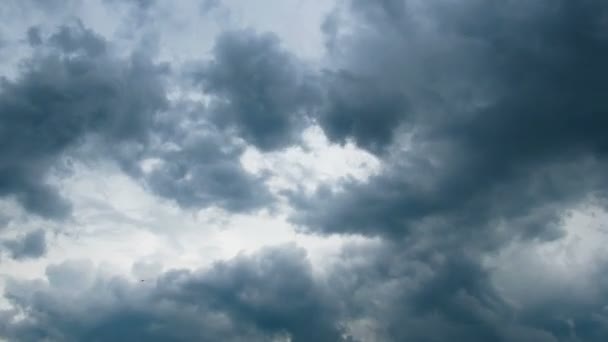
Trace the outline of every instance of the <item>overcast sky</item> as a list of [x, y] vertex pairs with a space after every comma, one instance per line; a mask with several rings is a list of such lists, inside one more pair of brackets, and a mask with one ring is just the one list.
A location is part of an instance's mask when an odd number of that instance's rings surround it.
[[0, 340], [11, 341], [284, 341], [298, 342], [437, 341], [608, 341], [608, 2], [597, 0], [377, 0], [4, 0], [0, 6], [0, 291]]

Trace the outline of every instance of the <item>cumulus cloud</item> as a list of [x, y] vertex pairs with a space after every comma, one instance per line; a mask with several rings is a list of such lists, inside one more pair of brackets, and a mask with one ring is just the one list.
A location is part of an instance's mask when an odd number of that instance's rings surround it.
[[593, 275], [599, 286], [591, 301], [580, 301], [576, 296], [556, 301], [550, 297], [537, 300], [532, 304], [519, 306], [507, 300], [491, 280], [491, 272], [480, 263], [479, 254], [447, 248], [442, 251], [417, 244], [386, 242], [376, 246], [349, 245], [343, 250], [338, 260], [322, 275], [314, 274], [303, 250], [293, 245], [266, 248], [252, 255], [240, 255], [230, 260], [218, 262], [208, 269], [195, 271], [169, 270], [155, 278], [135, 279], [107, 274], [85, 261], [70, 261], [48, 267], [43, 280], [10, 280], [5, 293], [13, 309], [3, 311], [0, 332], [4, 337], [21, 341], [48, 340], [66, 341], [89, 340], [110, 341], [135, 339], [189, 341], [193, 340], [262, 341], [290, 339], [294, 341], [387, 341], [416, 340], [443, 341], [455, 338], [471, 341], [601, 341], [607, 332], [606, 313], [601, 300], [605, 295], [606, 286], [600, 273]]
[[94, 340], [107, 341], [147, 340], [152, 341], [218, 341], [266, 341], [289, 337], [293, 341], [338, 341], [342, 338], [331, 303], [323, 299], [326, 289], [314, 280], [304, 251], [291, 245], [269, 248], [251, 256], [239, 256], [232, 260], [216, 264], [208, 271], [168, 271], [157, 279], [138, 280], [134, 282], [122, 277], [110, 277], [97, 274], [90, 263], [73, 261], [47, 267], [46, 280], [20, 281], [16, 280], [10, 283], [6, 291], [6, 297], [15, 306], [14, 310], [2, 313], [8, 318], [27, 311], [27, 319], [13, 321], [5, 320], [0, 329], [5, 337], [21, 341], [55, 340], [60, 341]]
[[[141, 176], [147, 186], [159, 195], [174, 200], [183, 207], [197, 209], [216, 206], [233, 211], [248, 211], [270, 206], [273, 198], [265, 186], [261, 177], [255, 176], [244, 170], [239, 158], [243, 151], [243, 147], [222, 135], [214, 127], [196, 120], [180, 128], [176, 127], [168, 134], [164, 134], [165, 139], [158, 149], [152, 149], [148, 156], [155, 162], [149, 172]], [[173, 148], [163, 148], [163, 146], [173, 146]]]
[[[608, 102], [605, 97], [608, 53], [608, 5], [594, 0], [482, 1], [341, 0], [321, 28], [326, 36], [326, 56], [313, 65], [302, 62], [272, 33], [260, 33], [253, 28], [225, 29], [215, 40], [209, 56], [194, 56], [194, 63], [158, 65], [144, 50], [118, 56], [110, 40], [99, 36], [78, 22], [49, 32], [38, 25], [23, 33], [34, 54], [24, 60], [15, 79], [4, 78], [0, 89], [0, 196], [14, 199], [31, 213], [48, 218], [64, 218], [70, 214], [70, 203], [49, 178], [64, 156], [112, 161], [147, 190], [189, 209], [217, 207], [240, 213], [275, 208], [275, 196], [287, 196], [290, 207], [281, 212], [304, 232], [319, 235], [363, 235], [378, 243], [349, 244], [334, 258], [314, 269], [305, 252], [294, 245], [275, 247], [217, 262], [207, 269], [163, 271], [160, 264], [137, 263], [133, 268], [136, 278], [108, 275], [87, 262], [67, 262], [47, 266], [44, 279], [26, 280], [10, 277], [4, 294], [10, 305], [0, 314], [0, 334], [9, 340], [30, 341], [128, 340], [323, 341], [604, 341], [608, 335], [607, 288], [604, 255], [589, 255], [585, 272], [574, 272], [569, 261], [577, 230], [563, 230], [570, 212], [593, 199], [599, 208], [606, 208]], [[264, 167], [259, 174], [250, 174], [240, 161], [248, 149], [262, 161], [303, 145], [301, 134], [313, 124], [333, 143], [355, 146], [376, 156], [373, 174], [362, 177], [319, 177], [309, 183], [321, 184], [315, 192], [299, 191], [314, 168], [302, 167], [302, 175], [273, 196], [264, 183], [282, 168]], [[47, 248], [44, 230], [4, 240], [1, 245], [15, 260], [43, 256]], [[558, 254], [568, 277], [558, 277], [538, 265], [539, 251], [550, 245], [554, 253], [543, 262], [550, 264]], [[128, 14], [141, 19], [153, 5], [152, 1], [133, 1]], [[205, 1], [195, 8], [215, 7], [216, 1]], [[584, 285], [572, 286], [578, 276]]]
[[[228, 137], [218, 134], [215, 127], [207, 123], [204, 108], [187, 109], [188, 105], [178, 103], [171, 105], [166, 98], [166, 67], [155, 64], [145, 55], [146, 51], [136, 51], [127, 58], [117, 58], [106, 40], [85, 27], [80, 21], [60, 27], [48, 36], [35, 27], [28, 30], [28, 40], [37, 51], [33, 57], [24, 61], [18, 80], [4, 80], [0, 94], [1, 126], [0, 195], [15, 198], [26, 210], [47, 218], [61, 219], [70, 215], [71, 205], [48, 180], [50, 172], [59, 165], [63, 157], [104, 159], [117, 162], [121, 167], [159, 195], [175, 200], [179, 205], [191, 208], [202, 208], [214, 205], [231, 210], [243, 211], [262, 206], [271, 199], [260, 179], [248, 174], [241, 166], [239, 160], [242, 148]], [[139, 163], [145, 160], [161, 160], [149, 174], [143, 174]]]
[[[491, 279], [492, 271], [483, 265], [479, 254], [460, 249], [435, 246], [428, 248], [419, 243], [399, 243], [384, 244], [379, 248], [349, 248], [344, 251], [341, 260], [333, 270], [328, 281], [332, 284], [337, 294], [334, 299], [343, 298], [346, 308], [345, 313], [349, 331], [362, 340], [385, 341], [419, 340], [428, 341], [448, 341], [454, 339], [472, 341], [578, 341], [600, 341], [606, 335], [605, 312], [603, 302], [605, 286], [600, 284], [601, 289], [588, 301], [582, 301], [578, 295], [568, 296], [562, 300], [546, 297], [534, 303], [515, 304], [507, 299]], [[600, 273], [593, 276], [594, 281], [602, 283]], [[537, 276], [540, 281], [544, 276], [541, 271]], [[557, 283], [548, 287], [560, 288]]]
[[247, 141], [262, 150], [271, 150], [285, 147], [296, 142], [302, 129], [306, 127], [307, 119], [315, 105], [318, 95], [312, 74], [293, 56], [281, 47], [279, 39], [273, 34], [259, 34], [246, 30], [222, 33], [216, 40], [213, 52], [214, 61], [201, 67], [196, 78], [206, 93], [213, 96], [213, 120], [218, 126], [234, 130]]
[[[350, 137], [362, 147], [387, 146], [384, 171], [366, 183], [347, 182], [342, 192], [319, 191], [317, 196], [297, 201], [304, 211], [296, 214], [298, 220], [318, 231], [375, 234], [405, 233], [411, 228], [431, 221], [460, 229], [477, 231], [487, 226], [496, 227], [505, 221], [523, 235], [555, 237], [550, 228], [565, 208], [592, 195], [605, 196], [606, 139], [600, 127], [605, 127], [607, 103], [600, 91], [605, 65], [602, 61], [608, 53], [604, 19], [607, 8], [595, 2], [538, 1], [532, 4], [511, 3], [500, 6], [480, 1], [470, 1], [460, 4], [443, 1], [420, 2], [388, 1], [375, 3], [352, 1], [349, 8], [354, 32], [335, 37], [332, 47], [340, 51], [340, 68], [351, 74], [362, 75], [348, 82], [382, 90], [363, 92], [379, 103], [373, 105], [376, 123], [371, 125], [363, 123], [369, 115], [360, 113], [362, 96], [337, 96], [337, 103], [352, 103], [356, 111], [345, 106], [336, 113], [367, 128], [378, 127], [377, 135], [349, 130], [344, 122], [324, 127], [330, 138]], [[397, 133], [407, 138], [404, 142], [390, 138]], [[343, 127], [342, 137], [332, 133]]]
[[154, 112], [164, 107], [164, 94], [157, 67], [142, 56], [133, 56], [124, 60], [114, 58], [106, 53], [106, 41], [77, 23], [72, 26], [65, 26], [49, 36], [47, 46], [32, 58], [24, 61], [20, 76], [15, 80], [3, 79], [0, 100], [0, 194], [4, 196], [12, 196], [31, 212], [48, 218], [64, 218], [70, 214], [70, 204], [47, 180], [49, 172], [64, 155], [93, 135], [100, 137], [103, 144], [144, 141]]

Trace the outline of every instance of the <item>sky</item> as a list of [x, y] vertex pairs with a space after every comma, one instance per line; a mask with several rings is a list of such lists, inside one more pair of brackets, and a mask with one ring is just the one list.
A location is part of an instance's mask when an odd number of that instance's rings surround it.
[[377, 0], [4, 0], [0, 10], [0, 341], [266, 341], [297, 342], [436, 341], [575, 342], [608, 340], [608, 85], [608, 2], [597, 0]]

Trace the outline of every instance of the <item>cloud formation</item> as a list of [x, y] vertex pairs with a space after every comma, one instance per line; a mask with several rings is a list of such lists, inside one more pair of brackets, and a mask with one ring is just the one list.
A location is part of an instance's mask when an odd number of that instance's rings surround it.
[[[91, 340], [96, 341], [127, 341], [132, 339], [151, 341], [245, 341], [268, 341], [283, 336], [295, 341], [341, 341], [341, 332], [335, 321], [334, 310], [324, 298], [325, 289], [314, 281], [304, 251], [293, 246], [284, 246], [264, 250], [253, 256], [239, 256], [232, 260], [214, 265], [210, 270], [193, 272], [176, 270], [167, 272], [157, 279], [130, 280], [118, 277], [109, 278], [96, 274], [90, 263], [73, 261], [47, 267], [45, 281], [12, 281], [6, 292], [6, 297], [15, 306], [14, 310], [4, 312], [4, 322], [0, 328], [3, 335], [13, 340], [26, 341], [52, 340], [63, 341]], [[11, 322], [10, 317], [26, 311], [28, 318]]]
[[14, 197], [27, 211], [49, 218], [64, 218], [70, 214], [70, 204], [48, 181], [49, 171], [72, 149], [85, 142], [87, 138], [94, 135], [99, 137], [101, 143], [117, 145], [127, 142], [144, 142], [147, 138], [147, 129], [155, 112], [165, 105], [165, 96], [158, 68], [143, 56], [135, 55], [125, 59], [117, 59], [108, 54], [105, 40], [77, 23], [71, 26], [65, 26], [49, 36], [45, 46], [29, 60], [24, 61], [20, 75], [16, 80], [3, 79], [0, 97], [0, 195]]
[[[0, 195], [15, 198], [26, 210], [46, 218], [63, 219], [70, 215], [71, 205], [47, 179], [54, 168], [60, 166], [64, 157], [103, 159], [118, 163], [123, 169], [159, 195], [174, 200], [180, 205], [190, 208], [217, 206], [230, 210], [245, 211], [266, 205], [271, 199], [261, 180], [247, 173], [240, 164], [239, 158], [243, 148], [232, 139], [218, 133], [216, 127], [207, 122], [206, 108], [185, 102], [170, 104], [167, 99], [166, 78], [168, 72], [166, 66], [154, 64], [144, 51], [137, 51], [125, 58], [116, 57], [111, 45], [77, 21], [45, 36], [38, 27], [29, 28], [27, 35], [28, 40], [37, 53], [25, 61], [18, 79], [4, 81], [0, 100], [2, 140], [0, 171]], [[148, 174], [144, 174], [139, 163], [145, 160], [157, 160], [154, 169]]]
[[213, 61], [203, 66], [196, 74], [196, 79], [201, 85], [205, 94], [213, 96], [212, 109], [212, 119], [218, 126], [233, 130], [248, 142], [264, 151], [282, 148], [297, 142], [298, 135], [307, 124], [307, 120], [318, 99], [318, 90], [314, 84], [314, 77], [295, 57], [281, 47], [279, 39], [273, 34], [259, 34], [246, 30], [222, 33], [216, 40], [213, 52]]
[[[492, 273], [480, 264], [478, 254], [448, 249], [440, 250], [407, 243], [384, 243], [375, 247], [349, 246], [343, 250], [338, 261], [323, 275], [314, 275], [304, 251], [292, 245], [267, 248], [253, 255], [241, 255], [215, 264], [206, 271], [169, 270], [155, 278], [135, 279], [104, 274], [89, 262], [71, 261], [49, 266], [44, 280], [10, 280], [5, 295], [14, 308], [2, 312], [1, 334], [8, 338], [21, 341], [51, 340], [64, 341], [90, 340], [119, 341], [136, 339], [186, 341], [196, 340], [259, 341], [290, 339], [294, 341], [385, 341], [418, 340], [443, 341], [455, 338], [471, 341], [602, 341], [607, 332], [606, 313], [601, 302], [607, 290], [600, 271], [592, 277], [601, 284], [589, 300], [581, 301], [576, 293], [558, 300], [549, 296], [521, 306], [509, 302], [491, 280]], [[25, 313], [25, 319], [14, 319]]]
[[[161, 135], [163, 140], [158, 149], [153, 147], [147, 157], [154, 158], [155, 163], [150, 171], [140, 176], [148, 187], [161, 196], [174, 200], [183, 207], [197, 209], [215, 206], [231, 211], [244, 212], [271, 206], [274, 199], [263, 183], [264, 180], [245, 171], [239, 159], [244, 147], [222, 135], [216, 128], [196, 118], [201, 112], [195, 114], [195, 120], [189, 120]], [[167, 125], [161, 129], [166, 130]]]
[[[68, 218], [72, 206], [52, 180], [65, 158], [114, 163], [146, 190], [176, 203], [181, 209], [196, 210], [219, 206], [228, 215], [274, 209], [298, 225], [300, 232], [323, 236], [363, 236], [362, 242], [347, 244], [315, 266], [304, 250], [292, 244], [263, 248], [195, 270], [166, 270], [157, 275], [139, 263], [133, 276], [108, 274], [87, 261], [50, 262], [43, 279], [27, 280], [11, 275], [4, 288], [9, 307], [0, 312], [0, 336], [16, 341], [156, 341], [450, 341], [604, 341], [608, 335], [606, 253], [589, 253], [584, 272], [575, 270], [573, 240], [585, 240], [580, 227], [565, 227], [569, 213], [591, 202], [605, 210], [607, 193], [608, 111], [605, 81], [608, 71], [608, 4], [592, 0], [482, 1], [351, 0], [338, 2], [321, 28], [326, 36], [326, 55], [315, 63], [305, 63], [279, 41], [278, 34], [258, 32], [255, 28], [221, 27], [208, 56], [188, 56], [188, 62], [138, 48], [125, 53], [79, 21], [48, 31], [43, 25], [29, 28], [21, 37], [33, 54], [24, 59], [15, 79], [3, 78], [0, 90], [0, 196], [16, 200], [28, 213], [50, 219]], [[249, 148], [260, 156], [301, 145], [301, 132], [314, 124], [332, 143], [354, 145], [375, 155], [380, 165], [370, 177], [346, 178], [320, 186], [313, 194], [288, 190], [275, 195], [266, 187], [267, 176], [248, 173], [240, 159]], [[43, 257], [48, 248], [44, 229], [0, 242], [14, 262]], [[127, 16], [141, 19], [155, 5], [152, 1], [132, 1]], [[544, 258], [563, 267], [569, 283], [534, 264]], [[216, 6], [215, 1], [205, 1], [195, 8]], [[594, 237], [605, 238], [600, 228]]]
[[[507, 222], [514, 231], [533, 236], [556, 235], [544, 229], [566, 208], [590, 195], [605, 197], [606, 138], [602, 128], [606, 126], [606, 103], [601, 88], [608, 48], [603, 19], [607, 9], [597, 2], [538, 1], [531, 4], [511, 3], [500, 6], [480, 1], [469, 1], [461, 4], [439, 1], [425, 3], [394, 1], [372, 3], [354, 0], [349, 7], [354, 33], [334, 36], [332, 48], [345, 57], [339, 61], [342, 73], [358, 75], [350, 83], [356, 85], [362, 82], [373, 89], [384, 89], [378, 93], [364, 92], [374, 100], [375, 125], [361, 124], [366, 128], [377, 127], [379, 133], [344, 131], [343, 136], [352, 138], [362, 147], [386, 146], [384, 171], [363, 184], [354, 182], [344, 183], [342, 192], [319, 191], [317, 196], [299, 201], [303, 212], [296, 213], [299, 221], [315, 230], [329, 232], [362, 233], [368, 235], [402, 233], [430, 221], [473, 231]], [[336, 101], [353, 103], [354, 110], [345, 107], [336, 113], [350, 120], [360, 121], [361, 95], [338, 96]], [[339, 124], [326, 130], [330, 139], [334, 130], [350, 126]], [[390, 137], [398, 133], [405, 140], [397, 141]]]

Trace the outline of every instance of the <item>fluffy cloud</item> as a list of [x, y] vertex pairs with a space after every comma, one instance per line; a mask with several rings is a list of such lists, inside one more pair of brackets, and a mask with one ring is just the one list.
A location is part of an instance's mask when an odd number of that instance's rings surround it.
[[[24, 62], [19, 78], [15, 80], [5, 80], [0, 97], [1, 125], [0, 195], [14, 197], [29, 212], [48, 218], [64, 218], [69, 216], [71, 204], [48, 182], [49, 172], [60, 165], [63, 157], [104, 159], [117, 162], [130, 174], [159, 195], [172, 199], [182, 206], [202, 208], [214, 205], [237, 211], [247, 210], [265, 205], [271, 198], [260, 180], [244, 171], [239, 161], [242, 148], [230, 138], [219, 134], [214, 126], [206, 122], [205, 108], [182, 103], [170, 104], [167, 100], [165, 78], [168, 72], [165, 67], [153, 63], [146, 55], [146, 51], [136, 51], [127, 58], [117, 58], [108, 43], [78, 22], [61, 28], [46, 38], [37, 27], [28, 30], [28, 40], [37, 53]], [[144, 174], [140, 165], [145, 160], [159, 160], [150, 174]]]
[[[5, 320], [1, 328], [3, 336], [20, 341], [37, 341], [41, 340], [74, 341], [82, 340], [109, 341], [147, 340], [154, 341], [218, 341], [269, 341], [289, 337], [293, 341], [338, 341], [342, 338], [332, 303], [324, 299], [325, 288], [314, 280], [303, 250], [289, 245], [281, 247], [270, 248], [251, 256], [239, 256], [232, 260], [216, 264], [210, 270], [193, 272], [176, 270], [167, 272], [157, 279], [145, 279], [133, 281], [119, 277], [110, 277], [97, 274], [90, 263], [73, 261], [48, 267], [45, 280], [9, 282], [6, 295], [16, 309], [4, 312]], [[28, 316], [22, 320], [7, 320], [24, 312]]]
[[[154, 149], [146, 156], [155, 162], [149, 172], [141, 176], [147, 186], [159, 195], [174, 200], [183, 207], [197, 209], [213, 206], [217, 206], [232, 211], [248, 211], [270, 206], [274, 200], [263, 183], [263, 179], [246, 172], [242, 166], [239, 158], [243, 151], [243, 147], [219, 133], [216, 128], [198, 120], [196, 120], [180, 127], [176, 127], [168, 134], [164, 134], [165, 139], [159, 148]], [[173, 148], [162, 148], [168, 146]]]
[[[314, 269], [304, 251], [293, 245], [261, 249], [258, 253], [217, 262], [207, 269], [159, 271], [159, 265], [135, 267], [139, 279], [105, 274], [87, 262], [67, 262], [47, 266], [45, 279], [23, 280], [16, 276], [6, 283], [5, 297], [10, 304], [0, 317], [0, 333], [9, 340], [30, 341], [202, 340], [381, 341], [604, 341], [608, 335], [606, 260], [602, 253], [585, 258], [585, 272], [574, 270], [582, 263], [569, 263], [580, 250], [571, 247], [581, 231], [567, 227], [568, 213], [593, 199], [600, 209], [606, 206], [608, 102], [605, 95], [608, 52], [608, 6], [599, 1], [481, 1], [354, 0], [339, 2], [324, 24], [327, 54], [316, 64], [303, 62], [272, 33], [258, 33], [255, 28], [229, 27], [216, 37], [209, 57], [195, 55], [193, 64], [169, 60], [165, 67], [154, 62], [156, 55], [141, 49], [119, 56], [111, 43], [78, 23], [47, 33], [41, 25], [23, 33], [34, 55], [24, 60], [15, 79], [5, 78], [0, 91], [0, 195], [15, 200], [31, 213], [48, 218], [64, 218], [70, 214], [70, 204], [50, 179], [65, 157], [114, 162], [146, 189], [187, 209], [222, 207], [227, 214], [273, 208], [299, 225], [300, 231], [320, 235], [363, 235], [378, 243], [348, 244], [338, 255]], [[378, 165], [370, 177], [326, 177], [315, 192], [298, 191], [314, 168], [304, 167], [275, 196], [266, 188], [267, 179], [277, 178], [281, 167], [261, 167], [258, 174], [249, 173], [241, 161], [247, 149], [260, 160], [290, 158], [289, 147], [305, 150], [301, 134], [313, 124], [333, 143], [354, 145], [375, 155]], [[47, 248], [44, 230], [3, 240], [2, 247], [16, 260], [43, 256]], [[133, 1], [128, 15], [141, 19], [155, 5], [149, 1]], [[562, 262], [567, 278], [543, 265]], [[540, 250], [552, 249], [550, 257], [539, 256]], [[593, 232], [593, 239], [605, 239], [603, 233]]]
[[33, 57], [23, 63], [21, 74], [17, 80], [3, 80], [0, 99], [0, 194], [16, 198], [25, 208], [33, 213], [50, 218], [63, 218], [70, 214], [70, 205], [47, 180], [49, 172], [65, 154], [82, 143], [90, 136], [98, 136], [103, 144], [137, 143], [147, 140], [147, 129], [155, 112], [164, 106], [164, 92], [159, 73], [159, 69], [143, 56], [135, 55], [125, 60], [115, 59], [106, 53], [106, 41], [80, 25], [62, 27], [48, 38], [48, 45]]
[[86, 261], [70, 261], [48, 267], [43, 280], [10, 280], [4, 294], [13, 307], [2, 312], [3, 321], [0, 331], [4, 337], [21, 341], [45, 340], [70, 341], [82, 340], [119, 341], [136, 339], [188, 341], [193, 340], [262, 341], [290, 339], [294, 341], [386, 341], [417, 340], [442, 341], [456, 338], [471, 341], [602, 341], [607, 332], [606, 313], [601, 302], [607, 288], [600, 271], [593, 275], [597, 290], [590, 300], [582, 301], [578, 294], [557, 300], [548, 296], [520, 306], [507, 300], [491, 280], [491, 271], [480, 264], [479, 254], [446, 249], [441, 251], [416, 244], [398, 242], [371, 246], [349, 245], [323, 275], [314, 275], [304, 251], [293, 245], [266, 248], [252, 255], [241, 255], [199, 271], [169, 270], [156, 277], [138, 279], [109, 275]]
[[258, 34], [245, 30], [224, 33], [217, 38], [213, 52], [214, 58], [212, 62], [202, 67], [196, 77], [207, 94], [214, 96], [213, 109], [213, 120], [218, 126], [234, 130], [247, 141], [262, 150], [271, 150], [287, 146], [296, 142], [298, 135], [306, 125], [306, 120], [318, 99], [318, 91], [314, 85], [312, 75], [300, 62], [281, 47], [278, 38], [271, 34]]
[[[373, 150], [386, 145], [384, 172], [364, 183], [346, 183], [342, 192], [319, 191], [316, 197], [298, 200], [303, 212], [295, 213], [299, 221], [319, 231], [361, 233], [369, 235], [401, 233], [431, 221], [464, 230], [479, 231], [485, 227], [495, 228], [506, 221], [514, 232], [526, 235], [555, 237], [550, 228], [564, 209], [591, 195], [605, 197], [606, 139], [601, 129], [607, 124], [604, 113], [608, 108], [601, 89], [608, 47], [604, 19], [607, 8], [596, 2], [539, 1], [529, 4], [515, 2], [499, 6], [480, 1], [470, 1], [458, 4], [447, 1], [417, 2], [389, 1], [374, 3], [352, 1], [349, 8], [352, 22], [349, 33], [335, 34], [331, 48], [340, 52], [339, 66], [352, 80], [352, 87], [364, 86], [375, 90], [344, 97], [344, 92], [330, 103], [348, 103], [325, 121], [325, 131], [338, 140], [350, 137], [361, 146]], [[365, 95], [379, 102], [373, 105], [375, 124], [364, 123], [370, 115], [360, 112]], [[336, 121], [337, 127], [327, 126], [335, 115], [347, 118], [352, 124]], [[399, 134], [403, 141], [392, 139], [390, 134]], [[363, 126], [365, 132], [345, 128]], [[377, 135], [366, 130], [375, 127]], [[341, 135], [331, 134], [343, 128]]]

